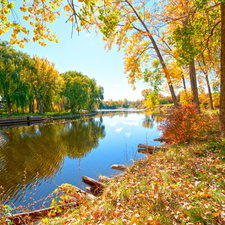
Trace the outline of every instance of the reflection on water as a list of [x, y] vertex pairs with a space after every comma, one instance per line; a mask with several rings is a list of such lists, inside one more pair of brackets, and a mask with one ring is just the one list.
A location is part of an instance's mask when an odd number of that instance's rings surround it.
[[99, 138], [104, 138], [105, 134], [104, 129], [104, 125], [99, 121], [95, 121], [93, 118], [88, 120], [79, 120], [75, 122], [61, 123], [50, 125], [37, 125], [30, 127], [22, 127], [1, 131], [0, 135], [1, 139], [0, 146], [0, 165], [1, 169], [0, 174], [0, 185], [6, 190], [6, 195], [12, 198], [18, 197], [18, 193], [23, 189], [23, 177], [24, 171], [26, 168], [26, 185], [27, 187], [34, 182], [37, 172], [39, 180], [44, 180], [49, 179], [55, 175], [60, 169], [63, 163], [65, 155], [71, 158], [78, 158], [81, 156], [86, 156], [87, 153], [98, 146]]
[[[138, 144], [147, 142], [147, 135], [151, 140], [159, 136], [156, 127], [159, 117], [156, 115], [149, 115], [139, 112], [135, 113], [111, 112], [99, 114], [94, 118], [58, 123], [29, 126], [5, 129], [0, 131], [0, 186], [3, 186], [6, 196], [10, 196], [10, 200], [17, 205], [22, 203], [22, 194], [24, 186], [24, 172], [26, 169], [26, 181], [25, 185], [27, 198], [32, 188], [32, 184], [37, 178], [36, 199], [49, 195], [56, 187], [54, 181], [58, 185], [65, 183], [70, 183], [79, 187], [80, 179], [80, 174], [89, 176], [95, 179], [101, 174], [109, 175], [115, 172], [110, 169], [111, 164], [128, 164], [134, 153]], [[81, 170], [79, 172], [78, 163], [81, 163]], [[143, 158], [143, 155], [138, 156]]]

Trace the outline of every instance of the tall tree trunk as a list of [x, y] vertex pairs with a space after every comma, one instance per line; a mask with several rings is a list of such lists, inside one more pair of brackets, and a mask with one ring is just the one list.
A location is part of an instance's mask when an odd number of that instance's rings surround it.
[[153, 45], [159, 59], [162, 67], [165, 74], [166, 80], [167, 78], [167, 83], [169, 87], [170, 92], [172, 97], [175, 108], [178, 108], [179, 107], [178, 103], [174, 90], [173, 86], [171, 82], [167, 68], [160, 52], [157, 45], [156, 44], [156, 43], [151, 35], [149, 35], [149, 37]]
[[220, 135], [221, 137], [225, 137], [225, 37], [224, 39], [225, 33], [225, 3], [224, 3], [222, 4], [221, 5], [221, 67], [220, 86]]
[[183, 74], [182, 77], [182, 78], [184, 90], [186, 90], [186, 84], [185, 79]]
[[51, 102], [51, 108], [52, 112], [55, 112], [53, 104]]
[[198, 96], [198, 92], [197, 81], [196, 77], [195, 64], [194, 59], [190, 62], [189, 67], [189, 71], [190, 77], [191, 87], [193, 95], [193, 101], [196, 105], [196, 107], [200, 113], [199, 101]]
[[11, 102], [8, 102], [7, 107], [8, 116], [11, 116]]
[[76, 111], [76, 103], [74, 103], [71, 109], [72, 113], [75, 113]]
[[173, 101], [175, 108], [177, 108], [179, 107], [178, 103], [174, 90], [173, 86], [171, 82], [170, 78], [166, 65], [164, 61], [157, 45], [154, 39], [145, 23], [141, 18], [134, 7], [133, 8], [132, 4], [127, 0], [124, 1], [129, 5], [140, 22], [143, 26], [145, 30], [148, 34], [150, 40], [153, 46], [159, 60], [165, 74], [169, 88]]
[[43, 111], [44, 103], [42, 102], [40, 106], [40, 111], [38, 112], [42, 115], [43, 115]]
[[206, 73], [205, 76], [207, 84], [209, 99], [209, 103], [211, 111], [213, 108], [214, 110], [213, 106], [213, 103], [211, 90], [209, 81], [208, 76]]
[[46, 89], [42, 88], [44, 89], [42, 97], [42, 101], [40, 103], [40, 112], [42, 116], [43, 114], [44, 103], [45, 97], [45, 93]]
[[37, 107], [39, 114], [41, 111], [41, 103], [39, 97], [37, 100]]
[[31, 108], [32, 110], [32, 102], [30, 102], [29, 105], [29, 113], [33, 112], [32, 111]]

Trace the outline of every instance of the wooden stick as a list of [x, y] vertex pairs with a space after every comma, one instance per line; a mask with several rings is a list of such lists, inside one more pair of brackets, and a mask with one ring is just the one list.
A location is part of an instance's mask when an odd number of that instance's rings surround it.
[[[29, 212], [26, 212], [18, 214], [14, 214], [13, 216], [9, 216], [7, 217], [12, 223], [17, 225], [24, 224], [24, 219], [26, 222], [26, 218], [28, 219], [29, 217], [29, 222], [31, 222], [39, 219], [43, 217], [47, 216], [48, 213], [52, 210], [54, 210], [54, 207], [50, 207], [48, 208], [42, 209]], [[58, 205], [58, 207], [63, 209], [73, 207], [75, 207], [79, 205], [78, 200], [77, 202], [67, 203], [63, 205]]]
[[92, 195], [91, 188], [92, 187], [86, 187], [86, 193], [87, 193]]
[[120, 164], [120, 165], [115, 164], [111, 166], [111, 169], [114, 169], [122, 171], [127, 171], [127, 166], [123, 165]]
[[150, 149], [138, 149], [137, 151], [140, 153], [146, 154], [150, 154], [154, 153], [154, 150]]
[[75, 186], [66, 184], [66, 187], [65, 184], [60, 185], [64, 187], [60, 187], [60, 190], [64, 192], [63, 188], [64, 189], [67, 191], [69, 190], [73, 191], [77, 191], [75, 192], [77, 193], [83, 198], [90, 200], [94, 200], [95, 198], [96, 197], [91, 194], [86, 192]]
[[155, 150], [159, 148], [154, 146], [148, 145], [140, 144], [139, 143], [138, 148], [142, 148], [150, 150]]
[[99, 176], [98, 181], [102, 183], [108, 183], [110, 180], [110, 178], [105, 176]]
[[82, 181], [86, 184], [92, 187], [93, 186], [97, 186], [101, 188], [104, 188], [106, 186], [100, 182], [86, 176], [82, 176]]
[[166, 142], [168, 142], [168, 140], [164, 138], [156, 138], [158, 139], [153, 139], [153, 141]]

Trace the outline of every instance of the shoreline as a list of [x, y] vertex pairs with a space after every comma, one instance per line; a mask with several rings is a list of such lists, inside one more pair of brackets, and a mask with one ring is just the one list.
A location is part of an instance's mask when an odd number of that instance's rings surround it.
[[73, 114], [67, 115], [69, 114], [57, 116], [27, 116], [9, 117], [4, 117], [0, 118], [0, 128], [7, 128], [17, 126], [17, 125], [22, 126], [28, 126], [42, 123], [42, 122], [46, 121], [71, 118], [76, 118], [86, 116], [91, 116], [96, 115], [99, 113], [97, 112], [93, 112], [89, 113], [85, 113]]

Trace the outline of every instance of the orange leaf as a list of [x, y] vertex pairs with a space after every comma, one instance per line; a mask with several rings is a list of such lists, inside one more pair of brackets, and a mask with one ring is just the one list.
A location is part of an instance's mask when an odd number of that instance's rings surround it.
[[137, 216], [134, 216], [131, 221], [131, 224], [137, 223]]
[[220, 214], [215, 212], [214, 211], [213, 215], [218, 217]]

